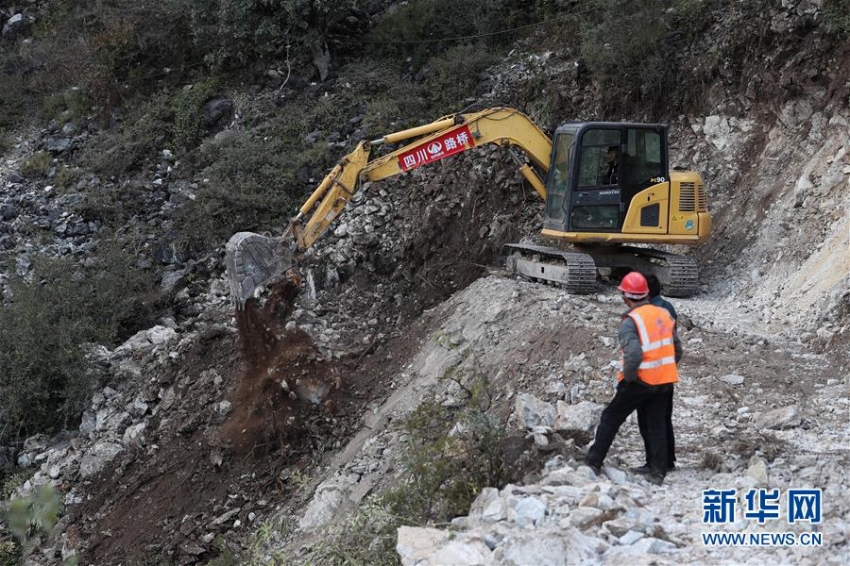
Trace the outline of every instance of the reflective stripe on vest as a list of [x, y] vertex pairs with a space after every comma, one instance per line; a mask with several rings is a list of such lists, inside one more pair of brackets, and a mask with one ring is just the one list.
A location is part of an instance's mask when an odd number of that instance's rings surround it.
[[[635, 323], [640, 340], [643, 354], [641, 363], [638, 368], [638, 377], [641, 381], [650, 385], [658, 385], [678, 382], [678, 376], [675, 357], [675, 348], [673, 338], [673, 330], [675, 322], [665, 308], [647, 304], [636, 308], [627, 314]], [[624, 378], [622, 371], [618, 375], [618, 381]]]

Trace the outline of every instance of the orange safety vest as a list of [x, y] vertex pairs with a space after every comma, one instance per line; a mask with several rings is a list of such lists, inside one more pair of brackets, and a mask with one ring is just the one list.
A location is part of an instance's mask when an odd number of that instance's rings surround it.
[[[678, 373], [676, 364], [673, 334], [675, 321], [666, 309], [649, 304], [645, 304], [632, 310], [626, 315], [634, 320], [639, 336], [643, 353], [642, 360], [638, 370], [638, 378], [643, 382], [650, 385], [658, 385], [678, 382]], [[622, 381], [624, 377], [622, 368], [618, 375], [618, 381]], [[625, 359], [621, 359], [621, 369]]]

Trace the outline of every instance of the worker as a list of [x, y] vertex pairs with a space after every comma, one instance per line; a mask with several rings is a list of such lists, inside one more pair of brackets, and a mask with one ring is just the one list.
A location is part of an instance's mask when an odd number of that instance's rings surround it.
[[586, 463], [596, 474], [600, 473], [603, 462], [621, 425], [634, 410], [644, 409], [646, 416], [650, 455], [649, 464], [651, 469], [646, 478], [653, 484], [660, 485], [666, 475], [667, 451], [667, 433], [664, 419], [667, 397], [678, 379], [676, 363], [681, 358], [682, 349], [672, 318], [666, 310], [650, 304], [648, 299], [649, 289], [645, 277], [637, 272], [629, 272], [618, 287], [629, 310], [623, 317], [619, 332], [619, 339], [623, 354], [615, 396], [602, 413], [593, 444], [588, 451]]
[[618, 183], [617, 167], [618, 165], [618, 146], [610, 146], [606, 153], [602, 174], [603, 176], [602, 185], [614, 185]]
[[653, 274], [648, 274], [644, 276], [646, 278], [649, 290], [649, 302], [654, 305], [665, 308], [673, 318], [675, 322], [678, 318], [678, 317], [674, 307], [669, 301], [661, 297], [661, 284], [657, 276]]
[[[675, 443], [672, 422], [673, 398], [674, 389], [671, 389], [666, 402], [665, 419], [667, 434], [667, 472], [675, 470]], [[661, 296], [661, 284], [657, 276], [653, 274], [645, 274], [649, 291], [649, 303], [666, 309], [673, 319], [676, 327], [677, 314], [672, 304]], [[639, 430], [644, 442], [646, 458], [644, 465], [632, 469], [632, 471], [641, 474], [648, 474], [651, 470], [649, 464], [650, 452], [649, 437], [645, 411], [639, 407], [637, 414]]]

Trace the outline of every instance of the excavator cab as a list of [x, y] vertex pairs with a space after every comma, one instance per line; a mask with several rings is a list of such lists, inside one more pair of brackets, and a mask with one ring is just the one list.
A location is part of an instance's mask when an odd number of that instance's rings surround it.
[[[563, 233], [620, 233], [627, 227], [628, 212], [636, 196], [649, 187], [655, 187], [656, 196], [669, 201], [670, 186], [668, 169], [666, 129], [660, 125], [617, 123], [593, 123], [582, 122], [565, 124], [557, 129], [553, 141], [552, 166], [545, 181], [548, 195], [544, 228]], [[661, 203], [655, 203], [650, 209], [642, 213], [641, 225], [666, 228], [660, 217]]]
[[[633, 270], [656, 274], [664, 285], [665, 293], [671, 296], [689, 296], [696, 292], [698, 284], [696, 264], [692, 258], [645, 247], [646, 244], [677, 244], [696, 245], [708, 240], [712, 226], [701, 176], [693, 171], [670, 170], [666, 126], [655, 124], [592, 122], [569, 122], [556, 129], [552, 145], [551, 166], [544, 180], [546, 199], [543, 236], [573, 244], [591, 258], [595, 267], [609, 269], [613, 275]], [[536, 250], [537, 256], [568, 263], [578, 261], [576, 257]], [[528, 275], [535, 267], [517, 260], [518, 269]], [[529, 254], [531, 250], [509, 244], [508, 251]], [[584, 293], [592, 287], [587, 284], [577, 284], [575, 288]], [[571, 270], [585, 277], [583, 264]], [[558, 273], [556, 281], [576, 279]]]

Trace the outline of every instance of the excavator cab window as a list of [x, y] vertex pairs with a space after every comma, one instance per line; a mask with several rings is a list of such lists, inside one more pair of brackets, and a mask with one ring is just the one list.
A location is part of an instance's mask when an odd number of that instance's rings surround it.
[[622, 169], [622, 129], [614, 127], [599, 127], [585, 130], [581, 135], [578, 179], [570, 213], [570, 229], [582, 231], [617, 231], [621, 223], [620, 173]]
[[556, 226], [560, 226], [563, 222], [566, 213], [565, 208], [565, 202], [571, 181], [570, 160], [572, 155], [575, 137], [574, 133], [563, 133], [556, 136], [553, 146], [553, 164], [549, 171], [547, 182], [546, 216], [548, 222], [554, 222]]
[[631, 128], [627, 130], [626, 162], [624, 169], [623, 183], [629, 186], [640, 187], [639, 191], [655, 183], [659, 177], [666, 177], [666, 163], [663, 157], [662, 136], [658, 131]]
[[663, 132], [656, 129], [642, 128], [627, 128], [626, 133], [626, 148], [623, 163], [623, 174], [621, 180], [624, 207], [627, 209], [635, 195], [652, 185], [669, 180], [667, 165], [665, 141]]
[[585, 132], [582, 137], [581, 160], [579, 179], [579, 189], [616, 185], [619, 183], [620, 141], [621, 131], [611, 129], [593, 129]]

